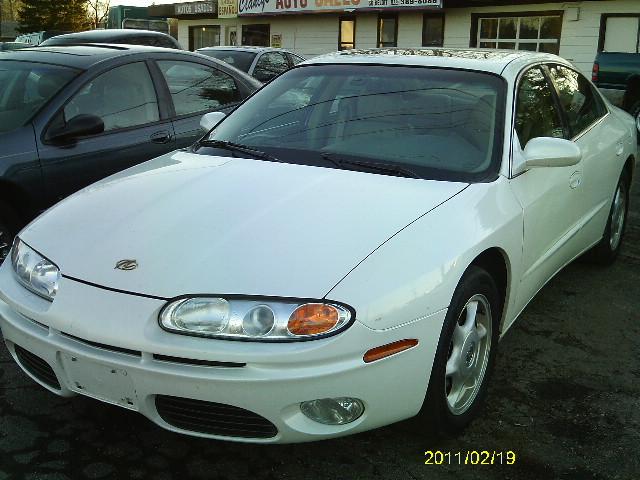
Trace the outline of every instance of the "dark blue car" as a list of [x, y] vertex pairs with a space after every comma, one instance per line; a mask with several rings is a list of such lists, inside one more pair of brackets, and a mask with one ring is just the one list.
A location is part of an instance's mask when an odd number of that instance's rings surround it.
[[190, 145], [201, 135], [199, 120], [204, 113], [217, 110], [230, 110], [259, 87], [259, 82], [225, 63], [193, 53], [155, 47], [105, 44], [32, 48], [0, 53], [0, 264], [6, 256], [15, 232], [39, 212], [79, 189], [109, 175], [172, 150]]

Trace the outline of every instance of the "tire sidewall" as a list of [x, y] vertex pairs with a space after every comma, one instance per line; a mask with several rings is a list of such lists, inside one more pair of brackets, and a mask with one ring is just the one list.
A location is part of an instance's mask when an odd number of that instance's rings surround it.
[[[502, 312], [502, 302], [495, 282], [485, 270], [472, 265], [464, 274], [455, 291], [443, 325], [430, 378], [427, 395], [423, 409], [423, 413], [440, 433], [454, 434], [460, 431], [478, 415], [487, 393], [488, 384], [494, 364], [497, 350], [499, 325]], [[481, 386], [471, 406], [463, 414], [455, 415], [450, 411], [445, 394], [445, 371], [450, 343], [459, 315], [471, 297], [477, 294], [484, 295], [488, 301], [491, 309], [492, 322], [490, 352]]]
[[[621, 249], [626, 228], [629, 208], [629, 183], [627, 179], [626, 172], [624, 172], [620, 177], [613, 194], [610, 210], [604, 235], [602, 241], [602, 247], [606, 254], [608, 263], [614, 261], [617, 257]], [[615, 199], [617, 192], [620, 187], [625, 197], [625, 207], [622, 231], [620, 240], [616, 248], [612, 250], [610, 241]]]

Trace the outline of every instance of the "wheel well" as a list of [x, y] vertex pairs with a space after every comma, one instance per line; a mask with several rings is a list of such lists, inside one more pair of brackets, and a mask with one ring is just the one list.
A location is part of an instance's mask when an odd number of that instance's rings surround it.
[[0, 203], [3, 203], [12, 209], [19, 218], [21, 223], [25, 223], [30, 219], [33, 214], [32, 203], [29, 199], [28, 195], [19, 187], [12, 183], [0, 179]]
[[493, 247], [483, 252], [472, 261], [470, 265], [475, 265], [487, 271], [492, 277], [496, 283], [500, 295], [503, 301], [500, 324], [501, 329], [502, 325], [503, 316], [507, 300], [508, 290], [508, 284], [509, 274], [506, 256], [503, 251], [496, 247]]
[[635, 165], [635, 158], [631, 155], [627, 160], [624, 167], [623, 171], [627, 173], [629, 181], [629, 186], [632, 184], [633, 180], [634, 171]]
[[624, 109], [627, 110], [631, 109], [634, 103], [638, 100], [640, 100], [640, 76], [636, 75], [629, 78], [625, 92], [624, 96], [623, 105]]

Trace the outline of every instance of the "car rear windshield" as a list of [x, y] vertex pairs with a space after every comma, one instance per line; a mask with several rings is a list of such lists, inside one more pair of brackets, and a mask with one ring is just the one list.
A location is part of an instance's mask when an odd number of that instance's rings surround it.
[[256, 52], [224, 50], [201, 50], [197, 52], [225, 62], [245, 72], [249, 71], [251, 65], [257, 54]]
[[60, 90], [72, 79], [79, 74], [78, 70], [60, 66], [38, 63], [11, 61], [0, 61], [0, 132], [10, 131], [23, 125]]
[[272, 155], [282, 161], [340, 168], [349, 168], [366, 163], [403, 168], [422, 178], [461, 181], [488, 181], [496, 178], [501, 156], [505, 101], [505, 82], [501, 77], [487, 73], [452, 69], [402, 66], [349, 64], [345, 65], [314, 65], [299, 67], [285, 73], [258, 92], [223, 121], [213, 132], [211, 138], [245, 145]]

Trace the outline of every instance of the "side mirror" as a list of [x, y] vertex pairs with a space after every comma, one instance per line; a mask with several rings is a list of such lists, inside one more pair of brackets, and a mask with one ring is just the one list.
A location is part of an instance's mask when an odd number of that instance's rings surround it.
[[221, 121], [225, 118], [226, 114], [217, 110], [216, 112], [212, 112], [204, 114], [201, 118], [200, 123], [200, 127], [203, 131], [208, 132], [212, 129]]
[[72, 118], [65, 124], [51, 131], [47, 138], [51, 141], [61, 143], [67, 143], [84, 136], [94, 135], [104, 132], [104, 123], [102, 119], [96, 115], [86, 114], [79, 114]]
[[533, 138], [528, 142], [524, 150], [525, 168], [538, 167], [562, 167], [574, 165], [580, 162], [582, 154], [578, 145], [573, 142], [564, 139], [545, 137]]

